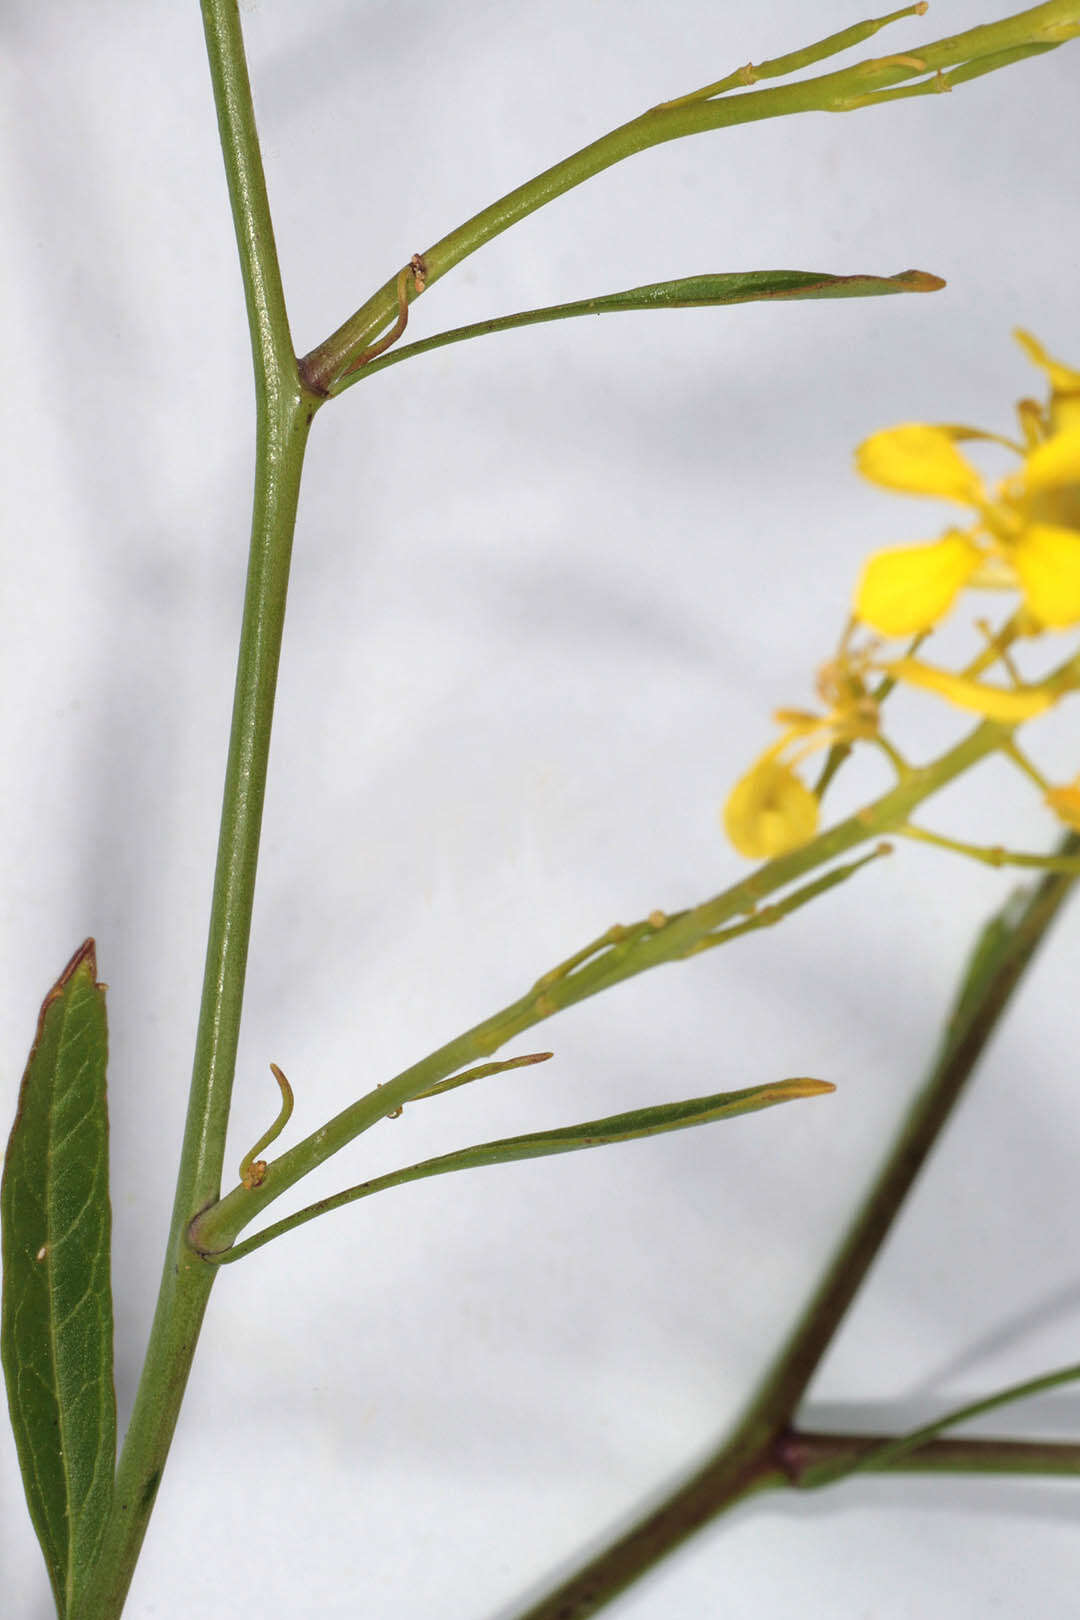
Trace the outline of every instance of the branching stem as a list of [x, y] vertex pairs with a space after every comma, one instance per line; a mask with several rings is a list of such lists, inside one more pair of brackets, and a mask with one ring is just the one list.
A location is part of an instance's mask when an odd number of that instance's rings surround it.
[[170, 1446], [215, 1271], [194, 1256], [183, 1240], [194, 1213], [218, 1197], [239, 1034], [273, 710], [293, 536], [306, 440], [320, 399], [301, 383], [291, 342], [272, 229], [236, 0], [201, 0], [206, 40], [250, 325], [257, 403], [256, 466], [250, 551], [201, 1007], [185, 1133], [160, 1291], [137, 1395], [120, 1456], [113, 1502], [97, 1562], [69, 1620], [116, 1620], [121, 1613]]
[[[250, 551], [205, 972], [188, 1113], [160, 1292], [140, 1383], [118, 1467], [115, 1494], [96, 1563], [67, 1620], [119, 1620], [168, 1452], [212, 1283], [217, 1273], [186, 1242], [193, 1216], [213, 1209], [222, 1243], [272, 1198], [364, 1127], [366, 1099], [270, 1166], [262, 1184], [238, 1189], [249, 1202], [239, 1220], [231, 1195], [218, 1204], [227, 1123], [236, 1061], [273, 711], [293, 537], [307, 436], [319, 406], [356, 368], [374, 359], [404, 330], [409, 300], [408, 271], [394, 276], [301, 364], [294, 355], [275, 247], [236, 0], [200, 0], [251, 334], [257, 403], [256, 468]], [[1068, 877], [1047, 877], [1031, 905], [1026, 950], [1015, 946], [944, 1058], [803, 1321], [732, 1439], [692, 1482], [567, 1588], [574, 1595], [531, 1611], [532, 1620], [582, 1618], [723, 1506], [784, 1477], [779, 1446], [799, 1398], [1020, 972], [1068, 886]], [[652, 145], [709, 129], [809, 110], [843, 111], [900, 96], [927, 94], [1053, 47], [1080, 32], [1080, 0], [1048, 0], [1019, 14], [900, 56], [884, 57], [801, 83], [714, 100], [703, 94], [650, 110], [483, 210], [410, 264], [413, 296], [493, 236], [602, 169]], [[399, 1076], [385, 1088], [381, 1112], [421, 1094], [556, 1010], [666, 960], [682, 960], [720, 927], [812, 868], [887, 830], [873, 820], [901, 821], [928, 793], [1003, 744], [1010, 729], [987, 721], [949, 755], [934, 777], [913, 770], [867, 820], [854, 817], [730, 892], [689, 911], [635, 929]]]
[[[586, 1620], [704, 1525], [746, 1497], [765, 1488], [814, 1483], [818, 1470], [832, 1477], [857, 1465], [873, 1438], [802, 1436], [795, 1429], [796, 1411], [812, 1379], [1024, 973], [1076, 879], [1057, 872], [1045, 877], [1017, 915], [995, 919], [981, 936], [953, 1011], [939, 1059], [908, 1113], [877, 1176], [788, 1341], [754, 1395], [732, 1434], [688, 1481], [546, 1597], [523, 1612], [517, 1620]], [[926, 1448], [929, 1469], [1044, 1472], [1076, 1472], [1080, 1466], [1080, 1445], [1058, 1450], [1035, 1444], [940, 1440], [935, 1437]], [[896, 1448], [891, 1461], [908, 1470], [919, 1469], [922, 1450]], [[1080, 833], [1065, 837], [1059, 853], [1069, 857], [1080, 851]]]
[[[531, 213], [609, 167], [655, 145], [716, 129], [803, 112], [845, 112], [887, 101], [889, 94], [927, 95], [1055, 47], [1080, 32], [1080, 0], [1048, 0], [1015, 15], [947, 37], [901, 56], [885, 56], [794, 83], [707, 99], [702, 91], [655, 107], [605, 135], [510, 192], [463, 223], [423, 253], [429, 286], [484, 244]], [[354, 360], [398, 315], [396, 271], [356, 312], [301, 361], [301, 376], [318, 391], [333, 392]], [[780, 69], [787, 73], [794, 58], [821, 59], [809, 53], [793, 53]], [[939, 76], [944, 69], [953, 70], [947, 79]], [[823, 41], [835, 50], [845, 46]]]

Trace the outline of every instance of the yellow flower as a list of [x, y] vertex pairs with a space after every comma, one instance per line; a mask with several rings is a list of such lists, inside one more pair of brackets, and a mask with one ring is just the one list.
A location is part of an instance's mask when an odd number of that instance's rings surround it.
[[1080, 831], [1080, 776], [1072, 782], [1049, 790], [1044, 798], [1047, 805], [1064, 823]]
[[818, 674], [818, 692], [828, 711], [823, 714], [787, 709], [778, 711], [775, 718], [786, 729], [735, 785], [723, 809], [723, 823], [729, 840], [739, 853], [753, 859], [769, 859], [805, 844], [817, 832], [819, 800], [803, 782], [794, 768], [807, 756], [833, 743], [873, 738], [878, 734], [878, 707], [867, 691], [865, 678], [870, 667], [866, 654], [853, 654], [844, 645], [835, 660], [825, 665]]
[[[976, 521], [965, 529], [951, 528], [940, 541], [890, 549], [873, 555], [864, 567], [855, 592], [855, 614], [862, 622], [890, 637], [924, 633], [945, 616], [964, 587], [1019, 589], [1033, 629], [1055, 629], [1080, 623], [1080, 373], [1052, 359], [1028, 333], [1016, 334], [1029, 357], [1047, 373], [1052, 388], [1046, 410], [1027, 400], [1018, 407], [1027, 450], [979, 430], [946, 425], [906, 424], [872, 435], [856, 451], [856, 466], [870, 481], [896, 491], [948, 500], [973, 509]], [[958, 440], [996, 439], [1023, 456], [1021, 467], [991, 490], [957, 447]]]
[[723, 819], [728, 838], [739, 853], [752, 859], [770, 859], [808, 841], [816, 832], [819, 810], [818, 801], [790, 766], [772, 757], [770, 751], [736, 784], [725, 805]]

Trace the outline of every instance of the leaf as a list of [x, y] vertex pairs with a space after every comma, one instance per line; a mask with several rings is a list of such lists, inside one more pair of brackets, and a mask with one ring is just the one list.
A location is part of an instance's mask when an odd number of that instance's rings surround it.
[[770, 300], [864, 297], [941, 290], [946, 282], [929, 272], [910, 270], [884, 277], [865, 274], [839, 275], [817, 272], [776, 270], [704, 275], [658, 283], [596, 298], [581, 306], [569, 305], [561, 307], [586, 313], [596, 311], [688, 307]]
[[340, 378], [331, 392], [338, 393], [358, 380], [399, 361], [441, 346], [501, 331], [573, 317], [618, 312], [727, 305], [759, 301], [865, 297], [940, 290], [946, 282], [932, 274], [914, 269], [885, 277], [860, 274], [841, 276], [815, 272], [777, 270], [767, 271], [706, 274], [638, 287], [620, 292], [504, 316], [447, 331], [395, 349]]
[[104, 986], [96, 983], [95, 943], [89, 939], [75, 954], [45, 999], [21, 1088], [0, 1186], [3, 1266], [3, 1290], [0, 1344], [12, 1423], [30, 1513], [45, 1558], [60, 1615], [65, 1616], [96, 1551], [111, 1501], [115, 1463], [116, 1417], [112, 1367], [112, 1318], [105, 1074], [107, 1049]]
[[798, 1077], [731, 1092], [654, 1106], [560, 1128], [478, 1144], [408, 1166], [328, 1197], [287, 1217], [229, 1249], [216, 1252], [197, 1251], [222, 1264], [238, 1259], [287, 1231], [332, 1210], [384, 1190], [413, 1181], [462, 1170], [599, 1147], [701, 1125], [804, 1098], [830, 1093], [836, 1089], [830, 1082]]

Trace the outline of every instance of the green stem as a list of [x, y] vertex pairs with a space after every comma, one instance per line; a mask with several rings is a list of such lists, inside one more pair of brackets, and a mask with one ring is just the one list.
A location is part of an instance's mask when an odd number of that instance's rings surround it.
[[978, 845], [946, 836], [912, 825], [896, 828], [898, 835], [967, 857], [996, 868], [1007, 866], [1038, 870], [1051, 870], [1080, 876], [1080, 857], [1012, 851], [998, 845], [990, 846]]
[[864, 867], [892, 853], [893, 845], [883, 842], [868, 854], [845, 866], [831, 868], [819, 877], [776, 902], [760, 908], [742, 922], [710, 933], [685, 954], [690, 956], [724, 945], [743, 935], [777, 925], [794, 912], [848, 879]]
[[743, 89], [763, 78], [784, 77], [834, 55], [839, 54], [863, 42], [893, 22], [925, 12], [927, 5], [915, 3], [880, 17], [866, 20], [841, 30], [810, 46], [758, 64], [748, 63], [721, 79], [679, 98], [666, 105], [676, 105], [714, 97], [732, 90]]
[[1025, 1441], [991, 1438], [930, 1440], [915, 1448], [888, 1454], [894, 1437], [877, 1434], [849, 1434], [794, 1431], [784, 1438], [781, 1449], [785, 1473], [790, 1483], [798, 1487], [817, 1485], [819, 1472], [831, 1482], [853, 1471], [856, 1466], [869, 1472], [1069, 1476], [1080, 1476], [1080, 1443], [1057, 1441]]
[[562, 1009], [661, 964], [685, 959], [713, 941], [716, 931], [736, 916], [752, 916], [767, 897], [846, 852], [907, 822], [916, 806], [1004, 744], [1013, 728], [987, 720], [931, 765], [912, 770], [890, 792], [802, 846], [768, 863], [728, 890], [694, 908], [672, 916], [656, 914], [644, 923], [612, 930], [579, 956], [586, 958], [573, 970], [545, 974], [525, 995], [364, 1096], [271, 1163], [258, 1188], [237, 1187], [197, 1217], [190, 1240], [204, 1254], [219, 1252], [272, 1201], [367, 1129], [444, 1078], [491, 1055], [510, 1039]]
[[113, 1620], [121, 1613], [173, 1434], [215, 1270], [197, 1260], [183, 1240], [193, 1213], [218, 1197], [239, 1031], [270, 736], [293, 534], [306, 438], [320, 400], [302, 387], [293, 353], [273, 237], [236, 0], [201, 0], [209, 60], [248, 310], [257, 396], [256, 466], [250, 551], [204, 981], [187, 1119], [161, 1287], [142, 1373], [118, 1468], [114, 1498], [97, 1563], [73, 1610], [72, 1620]]
[[[788, 1342], [758, 1388], [732, 1434], [694, 1476], [545, 1598], [518, 1616], [516, 1620], [586, 1620], [708, 1522], [754, 1491], [795, 1480], [792, 1446], [803, 1442], [791, 1429], [795, 1411], [976, 1064], [1042, 939], [1072, 887], [1073, 877], [1055, 873], [1044, 878], [1016, 918], [995, 919], [981, 936], [951, 1017], [940, 1057], [908, 1114], [885, 1161]], [[1068, 856], [1080, 850], [1080, 835], [1068, 835], [1060, 852]], [[900, 1463], [915, 1467], [917, 1454], [907, 1452]]]
[[[694, 1532], [752, 1496], [766, 1491], [807, 1485], [817, 1469], [836, 1469], [859, 1458], [868, 1444], [889, 1442], [888, 1436], [789, 1432], [774, 1444], [772, 1457], [755, 1457], [731, 1446], [710, 1461], [656, 1511], [554, 1592], [517, 1616], [515, 1620], [586, 1620]], [[881, 1473], [1075, 1476], [1080, 1472], [1080, 1444], [989, 1439], [932, 1440], [917, 1451], [867, 1466]]]
[[824, 1469], [802, 1483], [818, 1486], [863, 1470], [882, 1470], [896, 1465], [934, 1440], [946, 1430], [1000, 1408], [1049, 1391], [1080, 1378], [1080, 1363], [1073, 1363], [1032, 1379], [1024, 1380], [957, 1408], [952, 1409], [933, 1421], [907, 1433], [877, 1442], [865, 1440], [859, 1453], [847, 1462], [834, 1464], [832, 1471]]
[[[931, 93], [949, 85], [935, 76], [943, 69], [960, 66], [965, 77], [1006, 65], [1018, 55], [1051, 49], [1080, 32], [1079, 0], [1049, 0], [1009, 17], [912, 50], [911, 57], [882, 57], [814, 78], [759, 91], [749, 91], [718, 100], [700, 99], [659, 105], [609, 133], [515, 189], [439, 240], [422, 254], [427, 288], [478, 248], [531, 213], [614, 164], [658, 144], [718, 128], [808, 111], [845, 111], [872, 104], [889, 88], [918, 78], [924, 83], [912, 87], [915, 93]], [[398, 311], [397, 270], [367, 302], [301, 362], [301, 376], [318, 392], [328, 391], [372, 340], [395, 320]], [[912, 58], [924, 66], [910, 66]]]

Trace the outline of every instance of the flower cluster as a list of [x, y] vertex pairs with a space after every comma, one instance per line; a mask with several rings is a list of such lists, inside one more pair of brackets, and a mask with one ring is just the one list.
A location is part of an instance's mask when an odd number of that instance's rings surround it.
[[[1017, 340], [1050, 382], [1047, 402], [1019, 401], [1019, 439], [954, 424], [907, 423], [873, 434], [856, 451], [856, 467], [865, 478], [892, 491], [948, 501], [967, 511], [968, 523], [949, 527], [939, 539], [878, 551], [865, 563], [854, 592], [853, 613], [835, 658], [819, 675], [820, 714], [784, 710], [775, 716], [784, 731], [736, 784], [724, 809], [724, 828], [737, 851], [753, 859], [769, 859], [807, 842], [817, 830], [820, 792], [829, 775], [812, 791], [796, 769], [816, 749], [868, 740], [886, 752], [901, 778], [909, 768], [881, 730], [881, 699], [897, 681], [924, 689], [961, 708], [1013, 727], [1045, 711], [1077, 681], [1059, 677], [1025, 685], [1011, 661], [1010, 648], [1020, 639], [1080, 625], [1080, 373], [1053, 358], [1030, 334], [1017, 331]], [[913, 654], [969, 588], [1011, 592], [1008, 618], [995, 631], [978, 621], [987, 645], [965, 668], [954, 672], [922, 662]], [[1009, 755], [1040, 784], [1046, 805], [1065, 823], [1080, 829], [1080, 782], [1052, 788], [1010, 742]], [[991, 486], [957, 445], [977, 440], [1007, 448], [1018, 464]], [[881, 639], [915, 638], [904, 656], [889, 656]], [[986, 683], [981, 676], [1000, 662], [1009, 684]]]
[[[948, 613], [964, 587], [1018, 589], [1028, 630], [1063, 628], [1080, 623], [1080, 374], [1052, 359], [1028, 333], [1016, 333], [1030, 358], [1048, 374], [1052, 390], [1047, 407], [1026, 399], [1017, 407], [1023, 443], [975, 429], [948, 425], [905, 424], [873, 435], [856, 451], [856, 466], [867, 479], [893, 491], [948, 500], [968, 509], [975, 520], [965, 528], [951, 528], [937, 541], [878, 552], [866, 564], [855, 593], [855, 614], [861, 622], [889, 637], [909, 636], [930, 630]], [[1002, 444], [1019, 456], [1021, 466], [991, 489], [956, 445], [962, 441], [987, 440]]]

